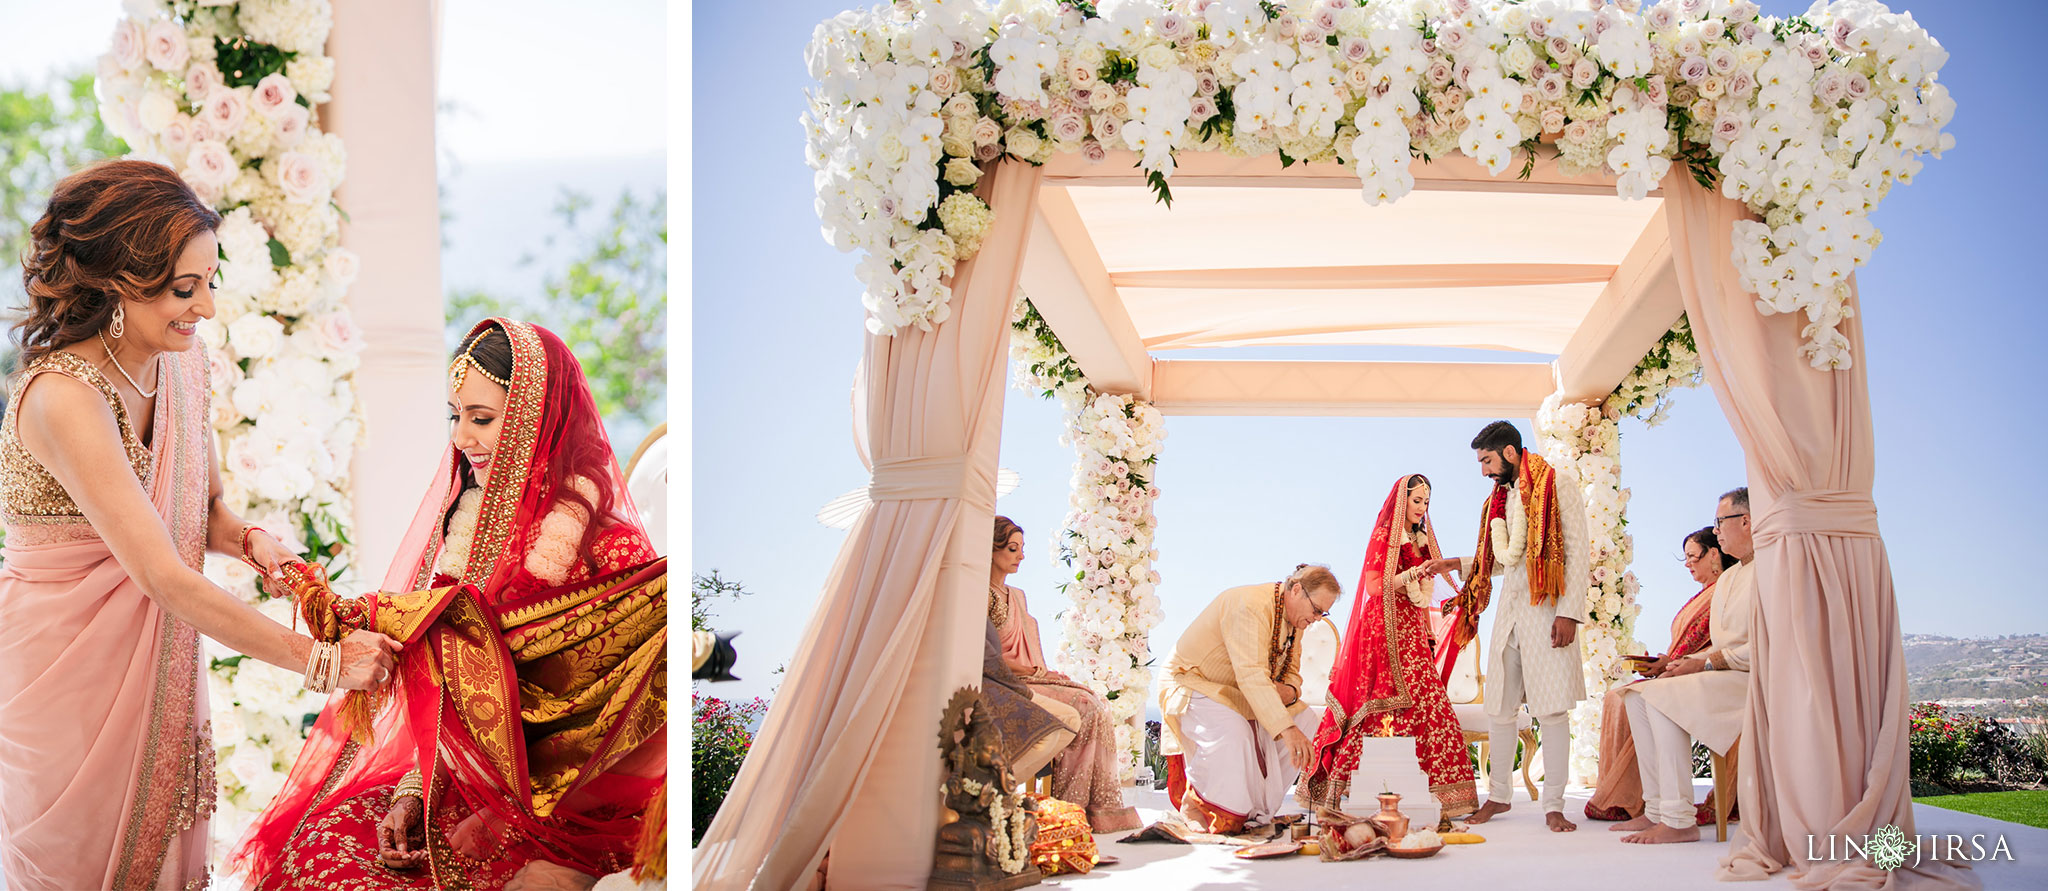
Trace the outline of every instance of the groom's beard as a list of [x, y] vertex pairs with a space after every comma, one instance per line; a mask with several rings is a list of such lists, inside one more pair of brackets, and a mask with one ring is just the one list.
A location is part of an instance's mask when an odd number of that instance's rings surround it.
[[1512, 462], [1506, 462], [1504, 458], [1505, 469], [1498, 473], [1486, 475], [1495, 481], [1497, 485], [1505, 487], [1512, 487], [1518, 478], [1519, 464]]

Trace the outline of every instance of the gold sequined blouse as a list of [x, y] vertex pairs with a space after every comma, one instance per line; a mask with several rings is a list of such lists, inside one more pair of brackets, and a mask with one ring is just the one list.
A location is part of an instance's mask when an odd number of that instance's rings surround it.
[[10, 394], [7, 417], [0, 425], [0, 522], [4, 522], [11, 540], [20, 532], [34, 539], [36, 527], [79, 525], [84, 518], [81, 510], [46, 468], [30, 454], [21, 441], [18, 431], [20, 395], [35, 376], [44, 373], [64, 374], [98, 389], [115, 415], [131, 466], [145, 490], [151, 486], [154, 468], [153, 454], [137, 437], [125, 404], [108, 379], [88, 361], [68, 351], [55, 351], [35, 361], [18, 376]]

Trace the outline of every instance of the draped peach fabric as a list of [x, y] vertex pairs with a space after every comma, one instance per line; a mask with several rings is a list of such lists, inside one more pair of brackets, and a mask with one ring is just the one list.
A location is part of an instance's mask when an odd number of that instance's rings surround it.
[[1738, 782], [1744, 841], [1722, 861], [1721, 879], [1751, 879], [1789, 867], [1796, 886], [1808, 888], [1981, 887], [1981, 880], [1963, 864], [1923, 863], [1887, 873], [1866, 861], [1808, 862], [1808, 850], [1827, 851], [1827, 836], [1863, 838], [1890, 824], [1915, 834], [1910, 795], [1906, 676], [1896, 598], [1871, 496], [1875, 459], [1860, 321], [1852, 316], [1840, 328], [1851, 343], [1857, 364], [1835, 373], [1812, 369], [1797, 349], [1806, 320], [1800, 314], [1760, 315], [1731, 262], [1732, 223], [1749, 217], [1742, 203], [1710, 193], [1680, 172], [1664, 181], [1673, 254], [1686, 311], [1699, 340], [1705, 373], [1747, 457], [1757, 581], [1751, 680]]
[[[829, 849], [834, 889], [923, 888], [929, 879], [942, 778], [935, 732], [942, 708], [954, 689], [978, 684], [986, 605], [996, 462], [1007, 354], [1009, 314], [1042, 172], [1034, 165], [997, 161], [980, 183], [995, 213], [979, 253], [955, 272], [950, 318], [928, 331], [908, 330], [893, 337], [868, 336], [856, 401], [856, 442], [877, 473], [873, 491], [887, 495], [869, 507], [851, 529], [765, 723], [726, 799], [739, 806], [722, 809], [694, 853], [693, 882], [700, 889], [788, 889], [804, 886]], [[891, 463], [913, 458], [960, 459], [966, 472], [916, 488], [888, 478]]]
[[[65, 891], [82, 888], [186, 888], [205, 881], [208, 822], [214, 803], [213, 753], [205, 689], [199, 685], [199, 635], [147, 596], [83, 517], [19, 517], [9, 504], [7, 545], [0, 555], [0, 844], [7, 887], [13, 891]], [[211, 435], [204, 349], [163, 355], [163, 381], [152, 426], [151, 474], [141, 481], [181, 559], [196, 572], [204, 558]]]
[[1004, 656], [1014, 662], [1025, 663], [1037, 668], [1046, 669], [1050, 667], [1043, 656], [1041, 635], [1035, 618], [1030, 615], [1025, 594], [1016, 588], [1007, 586], [1006, 595], [1008, 619], [998, 630]]

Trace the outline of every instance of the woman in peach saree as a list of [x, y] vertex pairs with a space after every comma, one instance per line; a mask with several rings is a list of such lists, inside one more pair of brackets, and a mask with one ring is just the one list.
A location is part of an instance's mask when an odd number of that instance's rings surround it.
[[1082, 725], [1075, 739], [1053, 760], [1052, 797], [1083, 807], [1095, 834], [1137, 829], [1142, 823], [1136, 810], [1125, 804], [1117, 774], [1115, 725], [1104, 697], [1047, 666], [1036, 620], [1030, 615], [1024, 592], [1007, 584], [1006, 578], [1016, 572], [1023, 556], [1023, 531], [1013, 520], [998, 515], [995, 520], [991, 575], [989, 615], [998, 632], [1003, 659], [1034, 694], [1051, 698], [1076, 709]]
[[640, 527], [579, 364], [560, 338], [530, 323], [490, 318], [472, 329], [450, 370], [451, 444], [379, 594], [336, 600], [315, 573], [294, 581], [302, 613], [313, 628], [375, 627], [405, 642], [391, 696], [360, 734], [346, 697], [336, 697], [323, 712], [283, 788], [244, 838], [229, 864], [260, 889], [395, 888], [583, 888], [634, 863], [648, 802], [665, 781], [666, 665], [666, 566]]
[[[1595, 791], [1585, 806], [1585, 815], [1591, 820], [1624, 821], [1642, 815], [1644, 807], [1643, 791], [1632, 733], [1621, 706], [1621, 687], [1607, 692], [1603, 705], [1598, 779]], [[1672, 645], [1657, 659], [1640, 665], [1638, 671], [1647, 678], [1658, 677], [1672, 662], [1705, 649], [1711, 642], [1709, 631], [1712, 592], [1721, 572], [1739, 562], [1722, 552], [1712, 527], [1690, 533], [1683, 542], [1687, 570], [1704, 587], [1683, 605], [1671, 623]], [[1712, 821], [1713, 801], [1711, 796], [1699, 806], [1703, 824]]]
[[[203, 887], [207, 881], [208, 820], [214, 806], [213, 743], [199, 654], [201, 633], [239, 652], [292, 670], [306, 669], [316, 642], [278, 624], [206, 580], [200, 570], [207, 551], [236, 555], [268, 571], [295, 557], [273, 537], [244, 524], [222, 501], [210, 419], [208, 358], [193, 333], [199, 320], [212, 317], [218, 219], [170, 169], [147, 161], [111, 161], [85, 168], [56, 184], [47, 213], [35, 224], [22, 270], [30, 308], [18, 327], [23, 364], [0, 428], [0, 497], [4, 497], [5, 550], [0, 552], [0, 866], [10, 891]], [[345, 646], [343, 686], [363, 688], [389, 675], [388, 642], [366, 631]]]

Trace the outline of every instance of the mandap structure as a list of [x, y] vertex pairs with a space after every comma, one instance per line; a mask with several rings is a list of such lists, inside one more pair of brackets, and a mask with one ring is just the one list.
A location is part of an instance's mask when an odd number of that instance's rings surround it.
[[[1870, 862], [1806, 863], [1806, 835], [1911, 828], [1904, 665], [1895, 598], [1872, 499], [1872, 433], [1853, 275], [1881, 239], [1868, 217], [1889, 190], [1954, 141], [1942, 131], [1955, 106], [1936, 76], [1947, 55], [1909, 16], [1863, 0], [1818, 3], [1794, 19], [1765, 17], [1747, 0], [1644, 3], [1591, 0], [1139, 0], [1099, 2], [910, 0], [841, 14], [818, 27], [806, 57], [817, 83], [804, 120], [825, 239], [856, 256], [868, 323], [854, 414], [873, 504], [855, 521], [776, 702], [728, 799], [694, 858], [700, 888], [801, 888], [829, 852], [834, 888], [921, 888], [929, 874], [942, 768], [930, 741], [949, 691], [976, 682], [1006, 359], [1014, 351], [1021, 383], [1062, 399], [1091, 497], [1079, 500], [1058, 546], [1079, 566], [1062, 661], [1133, 719], [1150, 694], [1148, 631], [1157, 621], [1149, 480], [1167, 416], [1179, 414], [1523, 417], [1534, 421], [1544, 450], [1574, 467], [1588, 494], [1595, 574], [1586, 647], [1589, 690], [1611, 686], [1635, 616], [1615, 430], [1622, 414], [1660, 418], [1668, 388], [1708, 381], [1746, 453], [1764, 587], [1754, 675], [1742, 760], [1747, 843], [1722, 870], [1745, 877], [1788, 868], [1812, 885], [1882, 879]], [[1556, 357], [1553, 362], [1176, 361], [1177, 348], [1332, 344], [1465, 347]], [[1573, 719], [1586, 776], [1599, 722], [1597, 695]], [[1968, 885], [1970, 877], [1930, 861], [1921, 877]]]

